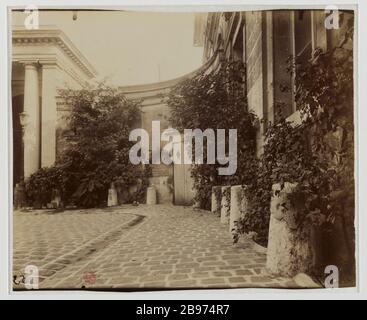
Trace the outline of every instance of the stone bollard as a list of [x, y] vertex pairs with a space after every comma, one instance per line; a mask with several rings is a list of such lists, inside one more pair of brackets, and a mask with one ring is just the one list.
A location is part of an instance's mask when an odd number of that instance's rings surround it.
[[235, 228], [235, 222], [239, 220], [241, 215], [241, 206], [243, 190], [241, 185], [236, 185], [238, 186], [232, 186], [231, 188], [230, 195], [231, 193], [230, 200], [230, 210], [229, 229], [230, 233], [232, 233], [234, 228]]
[[114, 183], [111, 183], [110, 189], [108, 191], [108, 199], [107, 206], [109, 207], [118, 205], [118, 202], [117, 191], [115, 187]]
[[154, 186], [151, 186], [147, 188], [147, 205], [153, 205], [157, 204], [157, 199], [156, 190]]
[[241, 203], [241, 206], [242, 218], [246, 216], [247, 213], [250, 208], [250, 200], [249, 187], [246, 185], [242, 185]]
[[220, 206], [221, 204], [221, 186], [214, 186], [212, 187], [211, 202], [211, 212], [214, 213], [219, 214], [221, 210]]
[[312, 227], [308, 225], [300, 227], [297, 222], [297, 210], [291, 204], [288, 196], [295, 188], [297, 184], [285, 183], [283, 191], [279, 184], [274, 184], [272, 189], [273, 193], [271, 200], [269, 234], [266, 267], [271, 274], [276, 275], [291, 277], [301, 272], [306, 273], [312, 272], [314, 265], [314, 251], [312, 243]]
[[16, 184], [14, 192], [14, 209], [17, 209], [25, 207], [26, 203], [26, 199], [25, 192], [24, 182], [21, 182]]
[[51, 206], [53, 209], [57, 209], [61, 207], [62, 207], [61, 195], [59, 190], [58, 189], [54, 189], [56, 190], [53, 190], [53, 198], [51, 202]]
[[222, 186], [221, 191], [222, 196], [221, 201], [221, 223], [226, 224], [230, 223], [229, 222], [230, 210], [230, 196], [231, 186]]

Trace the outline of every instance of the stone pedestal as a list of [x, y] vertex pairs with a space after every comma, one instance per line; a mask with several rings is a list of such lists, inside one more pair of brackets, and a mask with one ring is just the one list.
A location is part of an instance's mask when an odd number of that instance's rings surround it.
[[214, 186], [213, 188], [212, 186], [211, 203], [211, 212], [216, 214], [220, 214], [221, 206], [221, 186]]
[[157, 204], [157, 199], [156, 190], [154, 186], [152, 186], [147, 188], [147, 205], [153, 205]]
[[273, 195], [271, 201], [271, 210], [266, 268], [269, 272], [276, 275], [291, 277], [301, 272], [305, 273], [309, 273], [313, 270], [314, 264], [314, 253], [312, 239], [312, 227], [309, 225], [303, 226], [298, 223], [296, 210], [290, 203], [288, 196], [296, 186], [296, 184], [286, 183], [282, 191], [279, 184], [273, 185]]
[[241, 215], [241, 211], [242, 193], [242, 188], [241, 184], [236, 186], [231, 186], [230, 209], [229, 230], [232, 234], [234, 227], [235, 229], [235, 222], [239, 220]]
[[230, 193], [231, 187], [229, 186], [223, 186], [221, 189], [222, 198], [221, 199], [221, 223], [226, 224], [230, 223], [229, 222], [230, 210]]
[[108, 201], [107, 206], [109, 207], [118, 205], [118, 200], [117, 191], [113, 183], [112, 183], [110, 188], [108, 192]]

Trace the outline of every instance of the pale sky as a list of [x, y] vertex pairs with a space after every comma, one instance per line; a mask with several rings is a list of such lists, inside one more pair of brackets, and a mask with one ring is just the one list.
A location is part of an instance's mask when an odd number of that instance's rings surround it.
[[[39, 17], [40, 26], [51, 25], [59, 27], [85, 56], [98, 72], [100, 78], [108, 77], [108, 81], [114, 85], [128, 85], [150, 83], [172, 79], [181, 76], [194, 70], [202, 65], [202, 59], [203, 47], [193, 47], [194, 13], [124, 12], [120, 11], [110, 12], [87, 12], [79, 11], [76, 22], [72, 18], [72, 11], [50, 12], [40, 12]], [[12, 25], [23, 25], [25, 14], [21, 12], [13, 12]]]

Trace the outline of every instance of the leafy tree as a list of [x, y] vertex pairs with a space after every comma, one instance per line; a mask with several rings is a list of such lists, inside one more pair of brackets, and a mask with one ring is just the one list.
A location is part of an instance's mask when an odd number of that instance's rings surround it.
[[[56, 164], [58, 175], [57, 183], [53, 183], [61, 191], [64, 201], [84, 207], [98, 206], [106, 203], [109, 188], [112, 183], [125, 188], [137, 184], [139, 188], [135, 196], [143, 196], [142, 190], [147, 184], [147, 171], [142, 167], [131, 164], [129, 157], [129, 150], [133, 143], [129, 141], [129, 133], [139, 122], [140, 116], [139, 103], [129, 100], [117, 89], [109, 87], [102, 83], [92, 88], [77, 90], [63, 90], [60, 95], [71, 108], [71, 113], [68, 118], [69, 130], [74, 134], [70, 136], [66, 150], [61, 154]], [[27, 185], [28, 194], [32, 193], [31, 186], [35, 179], [46, 169], [43, 169], [30, 178]]]

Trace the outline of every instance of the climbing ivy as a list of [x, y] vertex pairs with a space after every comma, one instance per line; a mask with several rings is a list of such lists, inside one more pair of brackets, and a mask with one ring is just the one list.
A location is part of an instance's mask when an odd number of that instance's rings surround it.
[[251, 231], [258, 232], [259, 241], [266, 244], [269, 223], [271, 190], [273, 184], [278, 183], [284, 188], [284, 182], [297, 183], [297, 186], [290, 196], [291, 203], [297, 213], [296, 223], [301, 229], [306, 223], [330, 229], [337, 218], [342, 219], [346, 238], [352, 253], [354, 238], [354, 166], [353, 85], [353, 60], [352, 41], [353, 29], [350, 25], [340, 45], [328, 51], [316, 50], [308, 62], [301, 62], [297, 57], [289, 59], [288, 71], [294, 75], [296, 84], [295, 100], [302, 122], [296, 125], [285, 120], [281, 108], [287, 105], [279, 101], [275, 107], [277, 111], [277, 124], [270, 124], [266, 134], [266, 143], [261, 157], [256, 181], [250, 186], [252, 204], [237, 225], [236, 242], [240, 234]]
[[227, 211], [227, 215], [229, 215], [230, 205], [230, 200], [231, 192], [230, 188], [226, 188], [224, 191], [222, 196], [225, 197], [226, 203], [225, 202], [225, 207]]

